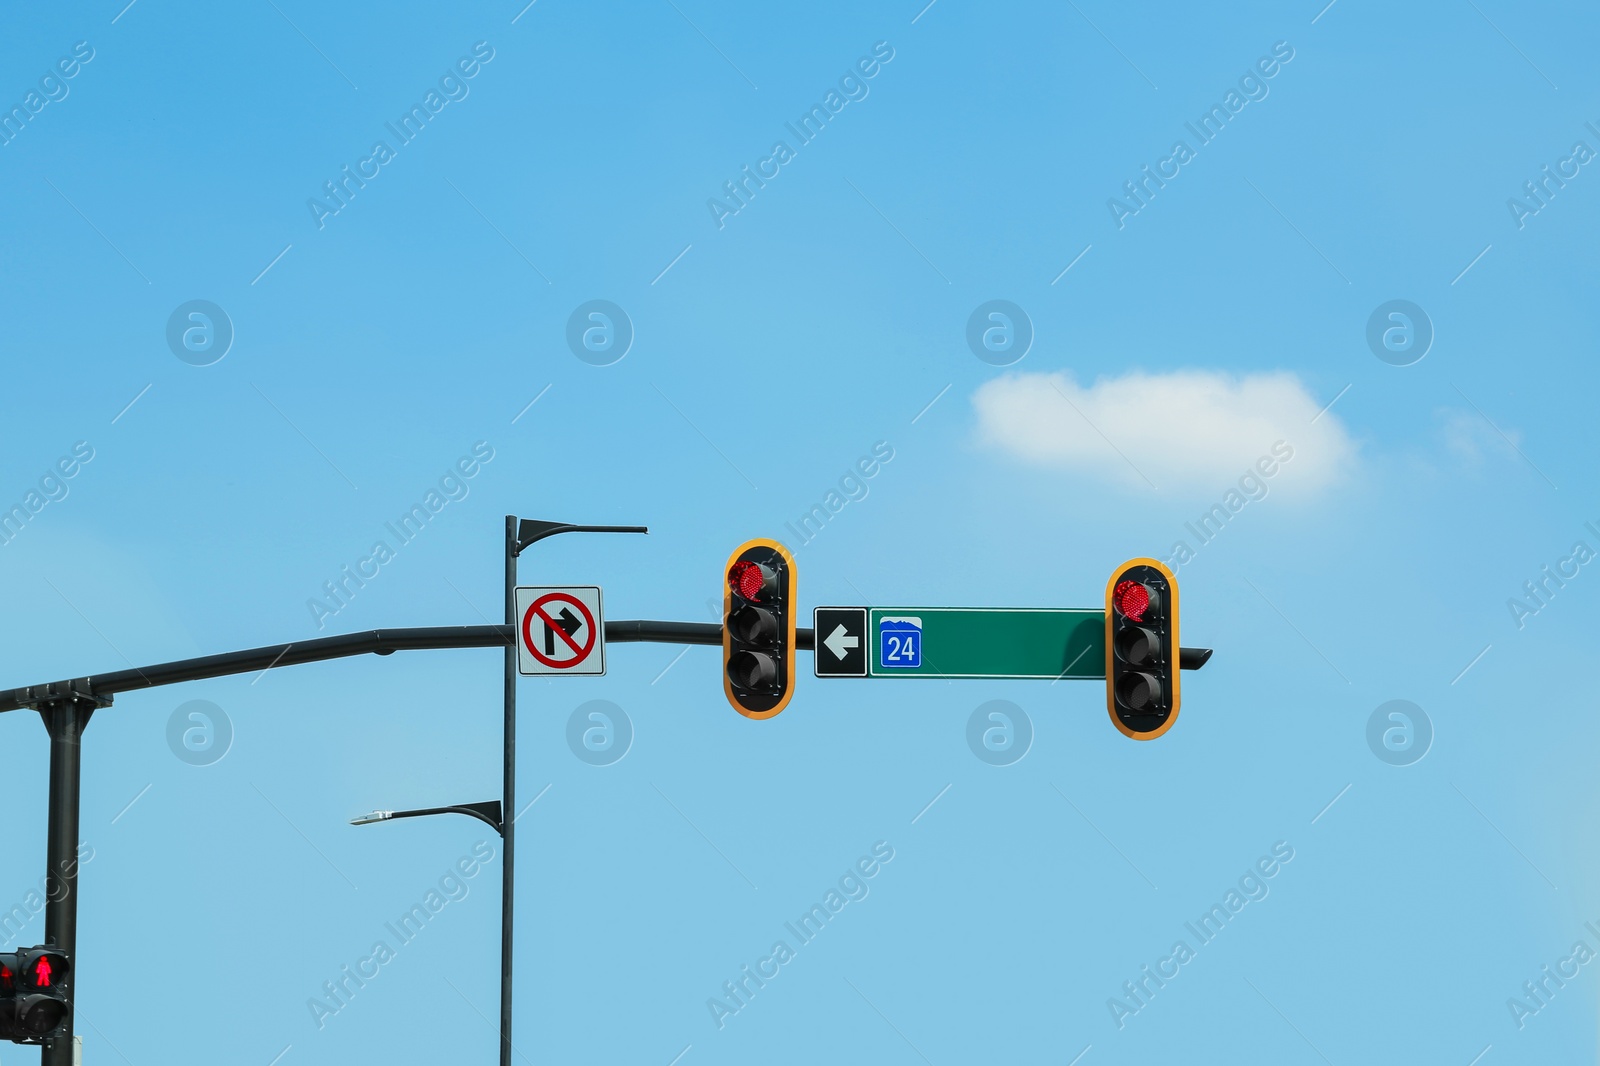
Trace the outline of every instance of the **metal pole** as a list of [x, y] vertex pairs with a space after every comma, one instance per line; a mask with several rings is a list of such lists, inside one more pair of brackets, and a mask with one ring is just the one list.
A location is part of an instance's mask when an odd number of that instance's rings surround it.
[[516, 745], [517, 620], [515, 616], [515, 595], [519, 530], [518, 519], [508, 514], [505, 529], [504, 612], [510, 638], [504, 649], [504, 681], [502, 859], [501, 1029], [500, 1066], [512, 1066], [512, 1051], [514, 865], [514, 845]]
[[[39, 709], [51, 739], [48, 802], [47, 857], [47, 896], [45, 912], [45, 943], [66, 953], [75, 971], [79, 961], [75, 950], [76, 934], [81, 765], [81, 737], [96, 704], [90, 699], [68, 698], [46, 704]], [[70, 1012], [64, 1029], [42, 1047], [41, 1066], [73, 1066], [73, 1020]]]
[[[471, 648], [504, 648], [516, 639], [511, 624], [486, 624], [442, 627], [417, 627], [374, 630], [256, 648], [8, 689], [0, 689], [0, 713], [38, 708], [76, 693], [93, 692], [92, 704], [104, 706], [114, 694], [202, 679], [235, 675], [365, 654], [388, 655], [398, 651]], [[606, 643], [639, 642], [719, 646], [722, 640], [722, 624], [650, 620], [609, 620], [604, 625]], [[1181, 648], [1180, 668], [1198, 671], [1211, 657], [1212, 649]], [[812, 650], [815, 642], [812, 628], [797, 628], [796, 649]]]

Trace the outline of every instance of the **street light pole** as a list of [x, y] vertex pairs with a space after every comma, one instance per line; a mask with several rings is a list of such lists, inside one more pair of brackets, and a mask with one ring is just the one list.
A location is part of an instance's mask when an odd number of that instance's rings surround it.
[[[60, 698], [49, 700], [37, 708], [51, 737], [48, 794], [47, 859], [45, 926], [45, 943], [65, 953], [73, 964], [77, 963], [76, 946], [79, 821], [81, 782], [81, 737], [95, 708], [109, 704], [109, 698], [98, 698], [76, 689]], [[41, 1066], [73, 1066], [74, 1020], [70, 1012], [62, 1029], [47, 1041], [41, 1052]]]
[[501, 978], [501, 1029], [500, 1066], [511, 1066], [512, 1042], [514, 875], [514, 835], [515, 811], [517, 638], [516, 634], [515, 595], [518, 556], [521, 550], [517, 516], [507, 515], [505, 521], [504, 620], [510, 635], [504, 654], [503, 785], [501, 827], [503, 860], [502, 881]]
[[514, 869], [516, 808], [515, 803], [516, 750], [516, 691], [519, 631], [515, 602], [517, 579], [517, 559], [523, 550], [545, 537], [568, 532], [629, 533], [648, 533], [647, 527], [579, 525], [535, 520], [520, 520], [515, 516], [507, 514], [505, 529], [505, 569], [504, 592], [505, 623], [509, 638], [504, 651], [503, 802], [502, 824], [503, 876], [502, 905], [501, 1041], [500, 1066], [511, 1066]]

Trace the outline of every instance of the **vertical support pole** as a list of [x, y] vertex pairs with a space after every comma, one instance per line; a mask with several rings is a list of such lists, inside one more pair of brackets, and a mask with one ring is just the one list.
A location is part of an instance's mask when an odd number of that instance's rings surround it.
[[[77, 892], [81, 783], [81, 737], [97, 702], [86, 698], [69, 697], [47, 703], [39, 709], [51, 739], [48, 796], [47, 861], [45, 943], [67, 953], [75, 972], [80, 964], [76, 951]], [[64, 1030], [42, 1047], [41, 1066], [73, 1066], [73, 1019], [70, 1013]]]
[[501, 1038], [500, 1066], [512, 1066], [512, 1050], [514, 865], [516, 746], [516, 694], [518, 650], [518, 620], [515, 616], [515, 593], [519, 547], [519, 520], [510, 514], [506, 517], [505, 544], [504, 612], [510, 638], [504, 651], [504, 684], [502, 848]]

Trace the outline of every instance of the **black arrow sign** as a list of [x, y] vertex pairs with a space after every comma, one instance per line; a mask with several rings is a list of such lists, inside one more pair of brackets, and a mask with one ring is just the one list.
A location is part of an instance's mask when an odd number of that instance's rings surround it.
[[[569, 637], [573, 636], [583, 623], [570, 609], [564, 606], [561, 611], [557, 624]], [[546, 655], [555, 655], [555, 631], [547, 620], [544, 629], [544, 650]]]
[[802, 647], [810, 646], [815, 650], [814, 669], [817, 677], [844, 677], [863, 678], [868, 676], [867, 643], [868, 609], [864, 607], [819, 607], [814, 609], [814, 626], [811, 645], [801, 643]]

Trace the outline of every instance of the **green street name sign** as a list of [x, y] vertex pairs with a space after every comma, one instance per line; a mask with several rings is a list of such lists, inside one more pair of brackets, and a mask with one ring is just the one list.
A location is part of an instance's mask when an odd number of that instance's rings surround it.
[[1103, 679], [1105, 675], [1105, 612], [1099, 609], [888, 607], [871, 609], [867, 630], [868, 666], [870, 677]]

